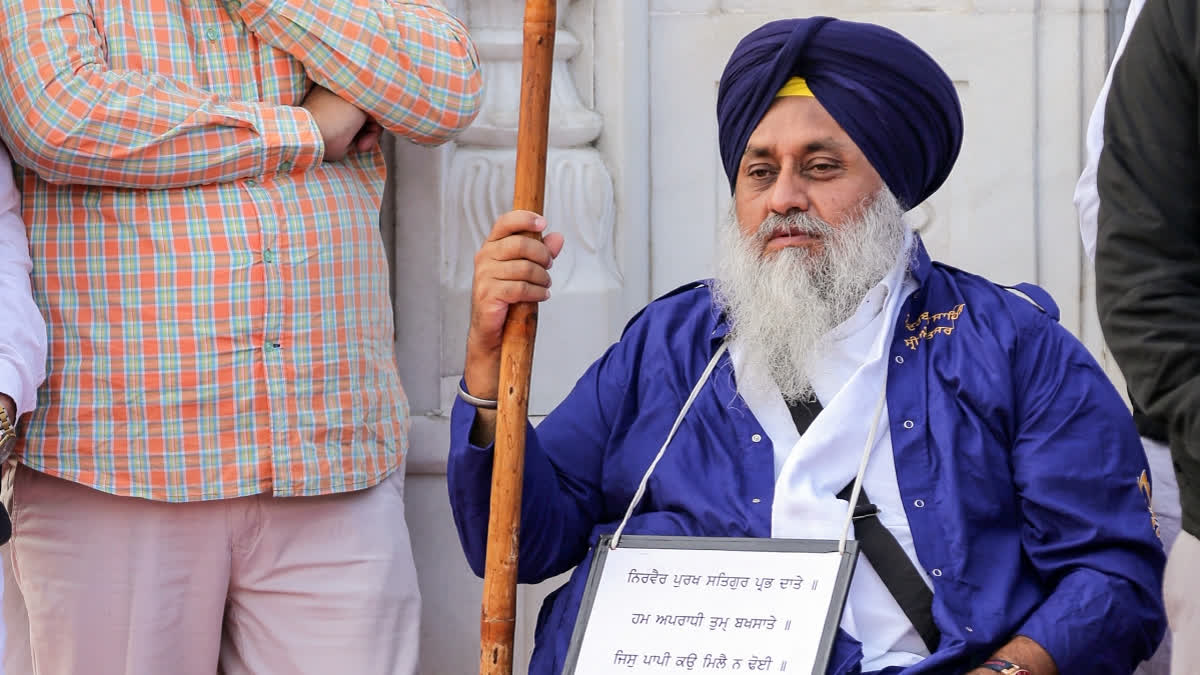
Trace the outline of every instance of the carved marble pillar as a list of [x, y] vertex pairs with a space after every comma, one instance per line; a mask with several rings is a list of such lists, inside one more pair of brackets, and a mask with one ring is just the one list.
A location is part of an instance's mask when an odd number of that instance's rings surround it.
[[[546, 414], [567, 393], [586, 366], [610, 344], [621, 317], [621, 280], [616, 261], [613, 232], [615, 217], [613, 180], [594, 144], [602, 129], [602, 118], [582, 101], [567, 65], [580, 51], [580, 41], [562, 26], [571, 0], [559, 0], [557, 33], [553, 68], [545, 214], [551, 230], [563, 233], [566, 244], [552, 271], [552, 298], [541, 307], [531, 390], [530, 415]], [[512, 207], [520, 87], [523, 3], [506, 0], [467, 0], [467, 19], [481, 58], [486, 85], [483, 107], [474, 125], [461, 135], [446, 165], [442, 196], [444, 229], [441, 283], [446, 304], [444, 315], [443, 385], [448, 391], [456, 385], [461, 369], [469, 311], [474, 255], [497, 217]]]

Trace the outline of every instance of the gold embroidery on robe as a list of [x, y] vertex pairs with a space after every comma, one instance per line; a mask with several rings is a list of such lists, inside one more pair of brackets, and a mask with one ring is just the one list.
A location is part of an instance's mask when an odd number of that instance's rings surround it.
[[1161, 537], [1159, 523], [1155, 512], [1152, 505], [1152, 489], [1147, 471], [1143, 470], [1137, 481], [1138, 488], [1144, 494], [1151, 519], [1151, 524], [1154, 532], [1161, 542]]
[[923, 340], [930, 340], [939, 335], [951, 335], [956, 327], [955, 323], [965, 309], [965, 304], [960, 304], [947, 311], [932, 314], [924, 312], [914, 319], [910, 316], [905, 316], [904, 327], [913, 334], [904, 339], [904, 344], [914, 352]]

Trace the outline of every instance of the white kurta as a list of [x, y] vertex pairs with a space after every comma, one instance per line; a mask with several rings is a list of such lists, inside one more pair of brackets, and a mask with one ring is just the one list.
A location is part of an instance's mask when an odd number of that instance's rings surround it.
[[[818, 371], [809, 374], [824, 409], [801, 438], [777, 386], [763, 386], [765, 375], [756, 364], [748, 363], [744, 352], [735, 341], [729, 348], [739, 383], [739, 391], [774, 445], [776, 482], [772, 518], [772, 537], [839, 539], [849, 505], [835, 496], [855, 478], [868, 437], [870, 424], [886, 380], [889, 355], [887, 350], [902, 302], [915, 288], [903, 260], [866, 297], [853, 316], [833, 331], [833, 345]], [[924, 643], [866, 558], [860, 555], [841, 624], [848, 633], [863, 642], [864, 672], [894, 665], [911, 666], [929, 655]], [[862, 487], [879, 509], [879, 517], [922, 574], [898, 488], [885, 405]]]

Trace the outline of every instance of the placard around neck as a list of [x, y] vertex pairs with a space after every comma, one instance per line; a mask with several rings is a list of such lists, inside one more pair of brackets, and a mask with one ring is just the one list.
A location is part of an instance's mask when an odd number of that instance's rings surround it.
[[617, 549], [610, 548], [611, 537], [605, 534], [598, 542], [568, 652], [564, 675], [597, 675], [601, 674], [662, 675], [740, 671], [825, 675], [859, 551], [857, 541], [847, 541], [844, 553], [838, 553], [838, 541], [753, 538], [715, 538], [624, 535]]

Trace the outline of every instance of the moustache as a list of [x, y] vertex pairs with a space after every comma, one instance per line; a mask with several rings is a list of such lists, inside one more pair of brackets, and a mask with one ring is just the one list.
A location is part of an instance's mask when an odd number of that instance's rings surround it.
[[803, 235], [817, 237], [826, 237], [832, 235], [835, 229], [831, 224], [820, 218], [801, 211], [795, 211], [785, 215], [774, 213], [770, 214], [760, 225], [755, 235], [757, 241], [764, 243], [777, 236], [790, 235]]

